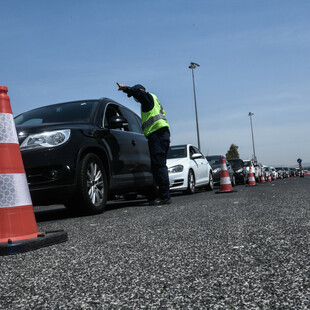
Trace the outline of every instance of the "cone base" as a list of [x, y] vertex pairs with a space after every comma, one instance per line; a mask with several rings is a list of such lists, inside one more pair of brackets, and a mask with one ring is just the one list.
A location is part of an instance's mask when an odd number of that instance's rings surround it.
[[0, 256], [5, 255], [9, 255], [27, 252], [59, 243], [64, 242], [68, 240], [67, 232], [61, 230], [56, 231], [51, 231], [43, 233], [38, 234], [37, 238], [22, 240], [16, 241], [12, 241], [9, 239], [7, 243], [0, 243]]

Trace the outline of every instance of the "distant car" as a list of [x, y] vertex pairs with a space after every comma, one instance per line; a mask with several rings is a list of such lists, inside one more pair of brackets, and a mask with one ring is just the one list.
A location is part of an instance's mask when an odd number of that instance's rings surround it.
[[190, 144], [180, 145], [170, 146], [167, 159], [167, 164], [169, 176], [170, 186], [170, 191], [182, 191], [188, 194], [192, 194], [195, 192], [196, 188], [203, 187], [211, 191], [213, 190], [213, 177], [212, 168], [208, 161], [198, 148]]
[[278, 179], [278, 173], [275, 168], [276, 167], [270, 167], [271, 173], [271, 178], [274, 180]]
[[260, 182], [261, 180], [261, 176], [263, 165], [260, 163], [254, 163], [255, 173], [255, 177], [257, 182]]
[[265, 176], [265, 180], [267, 181], [269, 174], [271, 178], [272, 176], [272, 172], [270, 167], [266, 166], [263, 167], [263, 168]]
[[278, 166], [276, 167], [275, 168], [278, 173], [278, 177], [281, 178], [281, 177], [284, 178], [284, 174], [283, 167]]
[[285, 175], [282, 175], [286, 178], [288, 178], [290, 176], [290, 172], [288, 167], [283, 167], [283, 174]]
[[258, 170], [256, 173], [254, 163], [252, 160], [243, 160], [247, 171], [247, 178], [248, 180], [248, 176], [250, 172], [250, 166], [253, 170], [254, 168], [254, 176], [256, 180], [258, 177]]
[[222, 161], [222, 157], [224, 157], [229, 175], [230, 177], [232, 186], [235, 186], [236, 184], [235, 176], [234, 175], [234, 171], [231, 166], [223, 155], [212, 155], [206, 157], [208, 161], [212, 168], [213, 174], [214, 183], [217, 184], [221, 183], [220, 182], [221, 170]]
[[295, 168], [289, 168], [291, 178], [292, 177], [297, 176], [297, 169]]
[[242, 159], [228, 159], [227, 161], [231, 166], [234, 171], [234, 175], [235, 177], [236, 183], [245, 184], [247, 183], [247, 172], [246, 168]]

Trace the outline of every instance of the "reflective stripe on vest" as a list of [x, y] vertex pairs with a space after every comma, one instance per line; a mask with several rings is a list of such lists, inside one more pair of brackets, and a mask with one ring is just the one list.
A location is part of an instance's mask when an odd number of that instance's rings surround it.
[[[169, 127], [165, 113], [165, 112], [158, 99], [155, 95], [150, 93], [152, 97], [154, 102], [154, 106], [152, 110], [147, 112], [143, 112], [141, 107], [142, 124], [142, 128], [145, 135], [148, 136], [148, 135], [162, 127]], [[159, 121], [161, 122], [156, 124], [155, 123]]]

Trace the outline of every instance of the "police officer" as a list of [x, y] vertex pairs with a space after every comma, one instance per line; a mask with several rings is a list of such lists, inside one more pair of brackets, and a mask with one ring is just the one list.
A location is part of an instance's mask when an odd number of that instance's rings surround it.
[[171, 204], [171, 202], [169, 187], [169, 181], [168, 170], [166, 164], [167, 155], [170, 143], [170, 136], [169, 125], [167, 121], [165, 112], [158, 99], [155, 95], [146, 91], [145, 87], [139, 84], [129, 87], [123, 84], [117, 83], [118, 87], [118, 90], [127, 93], [128, 98], [129, 97], [133, 96], [135, 100], [141, 104], [141, 115], [143, 132], [148, 140], [149, 152], [150, 150], [151, 164], [152, 172], [156, 183], [158, 187], [159, 198], [156, 199], [150, 202], [150, 205], [154, 205]]

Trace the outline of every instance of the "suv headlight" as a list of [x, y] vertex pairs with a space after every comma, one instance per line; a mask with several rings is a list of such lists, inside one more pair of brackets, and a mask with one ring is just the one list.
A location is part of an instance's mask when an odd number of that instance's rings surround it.
[[178, 165], [174, 166], [168, 169], [168, 173], [178, 173], [182, 172], [184, 168], [183, 165]]
[[45, 132], [38, 134], [29, 135], [23, 142], [20, 147], [22, 149], [46, 148], [49, 148], [56, 147], [63, 144], [68, 141], [71, 132], [70, 128], [65, 130], [59, 130], [55, 131]]
[[242, 173], [243, 171], [243, 169], [241, 168], [236, 171], [238, 173]]

